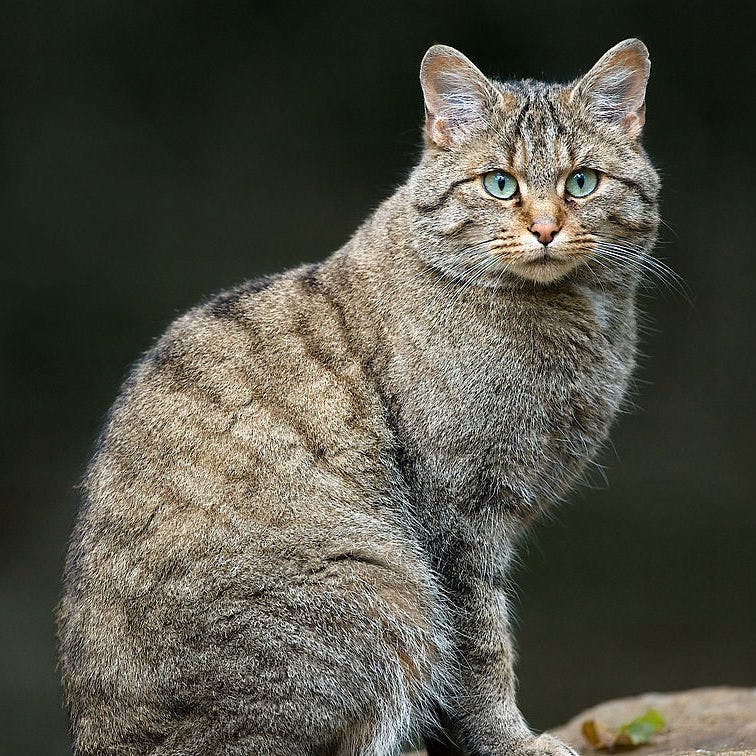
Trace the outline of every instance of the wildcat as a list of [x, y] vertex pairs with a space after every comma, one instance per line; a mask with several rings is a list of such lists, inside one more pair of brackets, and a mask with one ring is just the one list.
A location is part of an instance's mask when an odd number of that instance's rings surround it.
[[62, 676], [76, 754], [382, 755], [398, 753], [403, 737], [422, 732], [430, 754], [568, 754], [571, 750], [548, 735], [532, 735], [516, 705], [512, 648], [507, 617], [507, 570], [518, 539], [531, 521], [562, 497], [603, 442], [621, 404], [634, 362], [636, 335], [635, 293], [656, 237], [659, 180], [640, 143], [650, 63], [645, 45], [631, 38], [610, 49], [585, 76], [568, 85], [488, 80], [464, 55], [446, 46], [432, 46], [420, 66], [426, 113], [424, 153], [405, 184], [378, 208], [346, 245], [325, 261], [241, 285], [214, 297], [177, 320], [134, 367], [108, 417], [83, 483], [84, 497], [68, 555], [58, 619]]

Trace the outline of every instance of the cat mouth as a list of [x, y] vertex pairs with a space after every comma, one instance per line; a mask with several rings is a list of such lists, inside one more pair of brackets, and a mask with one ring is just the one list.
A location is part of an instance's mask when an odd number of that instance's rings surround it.
[[545, 247], [540, 250], [534, 250], [520, 258], [517, 271], [521, 277], [545, 284], [553, 282], [565, 276], [575, 267], [578, 262], [574, 257], [561, 251], [552, 250]]
[[543, 249], [531, 254], [523, 261], [527, 266], [544, 267], [554, 265], [564, 265], [567, 261], [567, 255], [544, 247]]
[[549, 264], [553, 261], [558, 262], [556, 256], [551, 253], [547, 248], [543, 248], [545, 249], [534, 259], [529, 260], [526, 264], [541, 266]]

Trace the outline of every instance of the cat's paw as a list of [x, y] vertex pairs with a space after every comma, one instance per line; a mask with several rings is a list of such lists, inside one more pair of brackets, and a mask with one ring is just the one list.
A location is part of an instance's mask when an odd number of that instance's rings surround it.
[[578, 752], [558, 739], [546, 733], [528, 740], [523, 743], [518, 753], [524, 756], [578, 756]]

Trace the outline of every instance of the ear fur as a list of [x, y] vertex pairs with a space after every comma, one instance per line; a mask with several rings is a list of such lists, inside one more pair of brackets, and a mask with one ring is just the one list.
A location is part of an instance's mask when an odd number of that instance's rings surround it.
[[581, 100], [588, 111], [598, 120], [618, 124], [631, 139], [639, 136], [645, 122], [645, 94], [650, 71], [650, 63], [648, 51], [645, 45], [639, 39], [628, 39], [616, 45], [606, 52], [587, 74], [578, 81], [571, 93], [570, 101]]
[[468, 58], [454, 48], [443, 45], [434, 45], [426, 53], [420, 66], [420, 78], [425, 104], [426, 116], [425, 135], [430, 144], [443, 149], [449, 148], [454, 140], [482, 118], [496, 96], [495, 91], [486, 77]]

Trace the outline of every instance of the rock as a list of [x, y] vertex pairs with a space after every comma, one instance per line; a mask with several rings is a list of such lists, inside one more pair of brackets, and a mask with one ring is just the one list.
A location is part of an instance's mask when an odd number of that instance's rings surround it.
[[587, 719], [596, 719], [611, 727], [616, 727], [641, 715], [649, 708], [657, 709], [664, 718], [666, 726], [650, 740], [649, 744], [635, 750], [644, 756], [677, 754], [732, 753], [756, 755], [756, 688], [751, 689], [721, 687], [698, 689], [684, 692], [664, 694], [650, 693], [635, 697], [619, 699], [600, 704], [578, 715], [565, 725], [551, 732], [584, 754], [597, 754], [585, 741], [581, 733], [581, 723]]
[[[732, 756], [756, 756], [756, 689], [720, 687], [698, 689], [676, 693], [649, 693], [638, 696], [614, 700], [600, 704], [583, 712], [564, 725], [550, 731], [582, 754], [600, 756], [608, 752], [592, 750], [581, 734], [581, 723], [588, 719], [596, 719], [613, 728], [641, 716], [649, 708], [657, 709], [663, 716], [666, 724], [662, 731], [653, 736], [648, 744], [631, 750], [621, 748], [618, 753], [636, 753], [640, 756], [708, 756], [712, 754], [728, 754]], [[424, 752], [417, 752], [414, 756], [424, 756]]]

